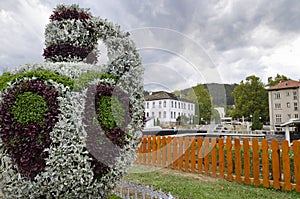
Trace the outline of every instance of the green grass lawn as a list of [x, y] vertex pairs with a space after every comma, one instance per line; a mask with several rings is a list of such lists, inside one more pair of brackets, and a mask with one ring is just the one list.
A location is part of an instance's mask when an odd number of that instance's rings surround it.
[[163, 169], [151, 167], [141, 166], [135, 166], [125, 178], [127, 180], [141, 184], [152, 185], [157, 189], [162, 189], [166, 193], [170, 192], [176, 199], [206, 199], [211, 198], [215, 199], [220, 198], [229, 198], [238, 199], [242, 198], [249, 199], [257, 199], [261, 198], [266, 199], [278, 199], [282, 198], [286, 199], [293, 198], [300, 198], [300, 193], [292, 192], [281, 191], [248, 185], [235, 183], [236, 182], [230, 182], [223, 179], [209, 177], [209, 176], [194, 174], [187, 173], [174, 170]]

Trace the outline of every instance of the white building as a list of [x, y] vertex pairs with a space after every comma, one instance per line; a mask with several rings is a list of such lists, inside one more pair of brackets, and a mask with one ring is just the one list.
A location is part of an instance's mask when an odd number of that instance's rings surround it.
[[145, 110], [146, 118], [152, 118], [152, 122], [150, 122], [154, 124], [146, 124], [148, 127], [155, 124], [154, 123], [153, 121], [157, 121], [157, 119], [158, 119], [161, 125], [164, 126], [171, 126], [175, 124], [176, 123], [176, 119], [180, 116], [186, 116], [187, 119], [188, 117], [188, 123], [193, 123], [193, 121], [195, 114], [195, 103], [192, 102], [188, 100], [183, 99], [171, 93], [170, 93], [163, 91], [159, 91], [157, 92], [153, 92], [146, 96], [145, 97]]
[[299, 105], [300, 101], [300, 81], [289, 80], [287, 81], [282, 81], [278, 84], [267, 89], [269, 96], [269, 104], [270, 124], [272, 129], [275, 130], [282, 130], [282, 126], [281, 125], [288, 122], [299, 118], [300, 114], [300, 110]]

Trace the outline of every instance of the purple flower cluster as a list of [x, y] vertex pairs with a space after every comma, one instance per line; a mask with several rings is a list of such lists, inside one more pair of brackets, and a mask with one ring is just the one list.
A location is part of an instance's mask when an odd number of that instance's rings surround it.
[[57, 20], [58, 21], [70, 19], [82, 20], [86, 20], [91, 18], [92, 17], [88, 14], [81, 11], [80, 12], [76, 10], [72, 9], [67, 9], [63, 10], [57, 11], [55, 13], [50, 16], [50, 20], [53, 21]]
[[[96, 86], [91, 86], [88, 88], [86, 102], [84, 117], [84, 122], [87, 126], [87, 130], [88, 134], [87, 139], [87, 148], [92, 158], [92, 164], [94, 173], [96, 177], [100, 177], [106, 174], [109, 170], [109, 165], [113, 165], [115, 162], [115, 158], [119, 156], [120, 148], [123, 148], [126, 143], [126, 139], [128, 135], [126, 134], [125, 129], [131, 120], [131, 117], [129, 109], [129, 99], [128, 95], [119, 88], [102, 83]], [[97, 105], [102, 96], [116, 96], [122, 104], [125, 109], [125, 116], [123, 124], [120, 126], [116, 126], [108, 130], [103, 121], [99, 120], [96, 116], [99, 112]], [[100, 125], [95, 125], [94, 122], [95, 116]]]
[[[32, 179], [45, 168], [46, 164], [45, 159], [49, 154], [43, 150], [49, 147], [51, 143], [50, 133], [58, 120], [59, 109], [59, 103], [57, 99], [58, 95], [58, 91], [53, 87], [45, 85], [43, 81], [37, 80], [29, 80], [21, 83], [8, 90], [7, 94], [4, 95], [0, 107], [0, 122], [1, 126], [0, 131], [0, 135], [5, 148], [8, 152], [13, 162], [17, 165], [19, 173], [24, 176]], [[42, 96], [46, 101], [48, 109], [44, 116], [44, 121], [25, 125], [18, 123], [11, 110], [11, 108], [16, 100], [18, 95], [22, 94], [25, 92], [30, 92]]]
[[48, 58], [53, 59], [54, 62], [55, 60], [55, 56], [60, 56], [64, 58], [66, 59], [60, 59], [60, 61], [68, 61], [68, 57], [74, 58], [76, 57], [81, 59], [82, 60], [85, 58], [92, 52], [93, 48], [91, 48], [83, 46], [75, 46], [71, 44], [65, 43], [66, 44], [53, 45], [49, 46], [45, 49], [44, 50], [43, 56], [47, 59]]

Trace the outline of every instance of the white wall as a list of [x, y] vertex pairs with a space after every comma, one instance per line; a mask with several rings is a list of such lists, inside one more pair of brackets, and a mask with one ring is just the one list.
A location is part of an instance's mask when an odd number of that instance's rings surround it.
[[[193, 103], [182, 101], [170, 99], [161, 99], [163, 100], [158, 100], [146, 101], [145, 104], [145, 111], [146, 117], [153, 117], [153, 113], [154, 113], [154, 117], [155, 119], [159, 119], [161, 123], [174, 123], [176, 122], [176, 118], [180, 115], [180, 116], [184, 115], [189, 118], [190, 116], [192, 119], [195, 114], [195, 104]], [[153, 108], [153, 103], [155, 104]]]

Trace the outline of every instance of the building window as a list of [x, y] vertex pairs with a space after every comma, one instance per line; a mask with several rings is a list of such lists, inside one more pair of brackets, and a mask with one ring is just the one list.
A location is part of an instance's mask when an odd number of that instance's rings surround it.
[[177, 102], [175, 100], [175, 108], [177, 108]]
[[159, 118], [161, 118], [161, 112], [159, 112]]
[[146, 103], [146, 108], [149, 109], [149, 102]]
[[178, 107], [180, 110], [180, 102], [178, 102]]
[[293, 91], [293, 99], [296, 100], [297, 100], [297, 92], [295, 91]]
[[174, 118], [176, 118], [176, 112], [174, 112]]
[[188, 104], [188, 110], [190, 110], [190, 104]]
[[279, 103], [275, 103], [275, 109], [281, 109], [281, 104]]
[[173, 112], [171, 112], [171, 118], [173, 118]]
[[178, 114], [179, 118], [180, 116], [180, 111]]
[[285, 93], [288, 95], [286, 96], [290, 96], [290, 93], [289, 92]]
[[297, 114], [295, 114], [295, 118], [299, 118], [299, 115]]
[[166, 107], [166, 101], [163, 102], [163, 107]]
[[152, 117], [154, 118], [155, 117], [155, 113], [153, 111], [152, 113]]
[[287, 108], [290, 108], [290, 102], [287, 102]]
[[193, 110], [193, 105], [191, 103], [191, 110]]
[[152, 103], [152, 108], [155, 108], [155, 102]]
[[166, 111], [164, 111], [163, 114], [163, 118], [166, 118]]
[[181, 103], [181, 107], [183, 110], [183, 103]]
[[161, 104], [163, 103], [160, 101], [159, 102], [159, 108], [163, 107], [162, 106]]
[[288, 116], [288, 119], [291, 119], [291, 114], [286, 115]]
[[171, 101], [171, 108], [173, 108], [173, 101]]
[[146, 117], [149, 117], [149, 112], [147, 112], [146, 115]]
[[276, 99], [280, 99], [281, 97], [280, 93], [278, 92], [276, 93], [274, 93], [274, 98]]
[[298, 105], [296, 101], [294, 104], [294, 110], [297, 111], [298, 109]]
[[276, 123], [281, 123], [282, 119], [281, 118], [281, 114], [276, 114], [275, 117], [276, 121], [275, 119]]
[[186, 103], [184, 103], [184, 109], [186, 109]]

